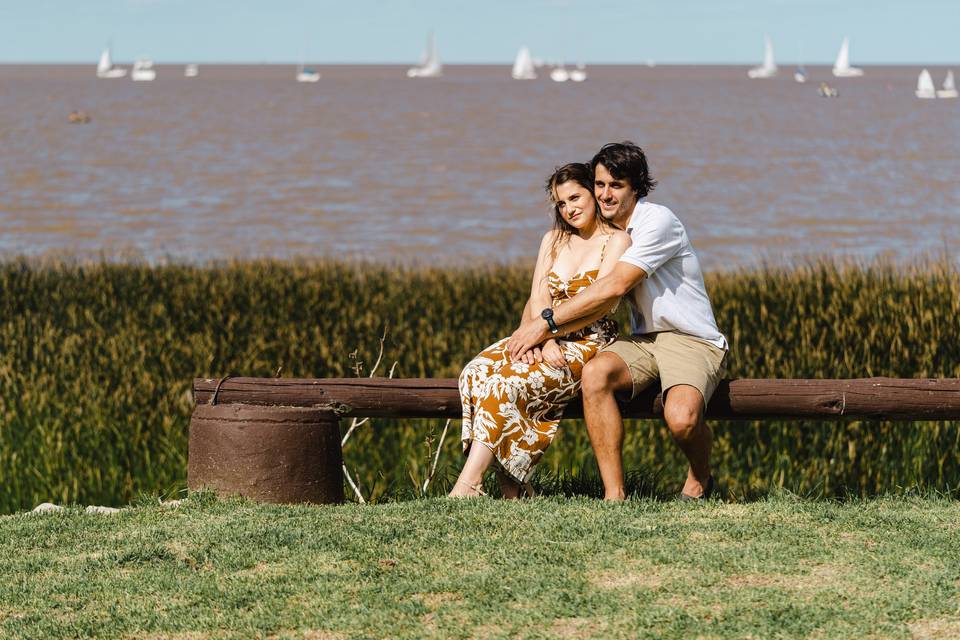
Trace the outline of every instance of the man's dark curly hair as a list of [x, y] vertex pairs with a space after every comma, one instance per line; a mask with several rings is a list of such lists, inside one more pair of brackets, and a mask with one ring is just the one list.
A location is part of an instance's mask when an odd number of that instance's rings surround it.
[[595, 172], [598, 164], [602, 164], [614, 178], [628, 181], [631, 187], [640, 198], [644, 197], [655, 188], [658, 182], [651, 177], [644, 152], [639, 146], [629, 140], [618, 143], [611, 143], [605, 144], [590, 162], [591, 169]]

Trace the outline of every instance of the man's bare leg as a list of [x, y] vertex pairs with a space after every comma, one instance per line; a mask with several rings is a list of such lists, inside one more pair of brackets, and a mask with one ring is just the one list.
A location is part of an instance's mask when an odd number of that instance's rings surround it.
[[622, 417], [614, 395], [616, 391], [632, 390], [633, 382], [626, 364], [620, 357], [614, 354], [601, 352], [584, 366], [581, 385], [584, 413], [588, 431], [596, 457], [605, 490], [605, 500], [616, 501], [625, 500], [625, 488], [622, 455], [624, 432]]
[[668, 390], [664, 406], [664, 416], [673, 438], [688, 459], [689, 465], [687, 478], [682, 493], [692, 497], [699, 497], [704, 494], [710, 475], [710, 457], [712, 446], [712, 433], [704, 419], [704, 404], [703, 397], [698, 389], [689, 385], [675, 385]]

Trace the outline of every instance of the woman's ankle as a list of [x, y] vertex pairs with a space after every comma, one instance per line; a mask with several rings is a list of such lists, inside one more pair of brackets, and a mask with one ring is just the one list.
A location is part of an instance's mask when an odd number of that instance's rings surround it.
[[465, 480], [458, 479], [448, 495], [450, 497], [472, 497], [485, 496], [486, 494], [483, 489], [482, 479], [474, 483], [469, 482]]

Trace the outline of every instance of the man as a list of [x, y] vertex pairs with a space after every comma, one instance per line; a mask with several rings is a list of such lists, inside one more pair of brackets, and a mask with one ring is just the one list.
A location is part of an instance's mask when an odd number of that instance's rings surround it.
[[690, 462], [681, 498], [708, 498], [714, 487], [709, 463], [713, 435], [704, 420], [705, 407], [723, 374], [728, 341], [718, 330], [698, 261], [682, 224], [668, 208], [643, 200], [657, 183], [651, 178], [644, 152], [632, 142], [606, 144], [591, 161], [595, 176], [594, 189], [603, 216], [631, 234], [632, 246], [623, 254], [614, 270], [569, 301], [554, 309], [552, 318], [525, 320], [511, 337], [510, 356], [517, 359], [552, 335], [552, 322], [563, 335], [579, 328], [590, 315], [612, 309], [624, 294], [631, 303], [632, 335], [613, 342], [586, 365], [581, 376], [584, 414], [608, 500], [624, 500], [625, 494], [622, 460], [623, 422], [614, 394], [628, 392], [631, 398], [659, 378], [664, 396], [664, 417], [673, 437]]

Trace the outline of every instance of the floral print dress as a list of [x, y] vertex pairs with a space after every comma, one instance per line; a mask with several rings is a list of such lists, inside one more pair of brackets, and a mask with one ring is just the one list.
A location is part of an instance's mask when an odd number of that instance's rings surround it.
[[[492, 449], [497, 464], [512, 478], [521, 483], [527, 482], [557, 432], [559, 420], [568, 402], [579, 393], [582, 368], [601, 348], [617, 338], [617, 324], [607, 316], [588, 326], [557, 341], [567, 360], [567, 366], [558, 369], [544, 362], [529, 365], [519, 362], [511, 362], [507, 348], [509, 337], [496, 342], [476, 356], [461, 372], [459, 383], [463, 412], [461, 439], [466, 451], [474, 440]], [[554, 307], [572, 298], [592, 283], [598, 276], [598, 268], [575, 274], [565, 281], [552, 271], [548, 274], [548, 286]]]

